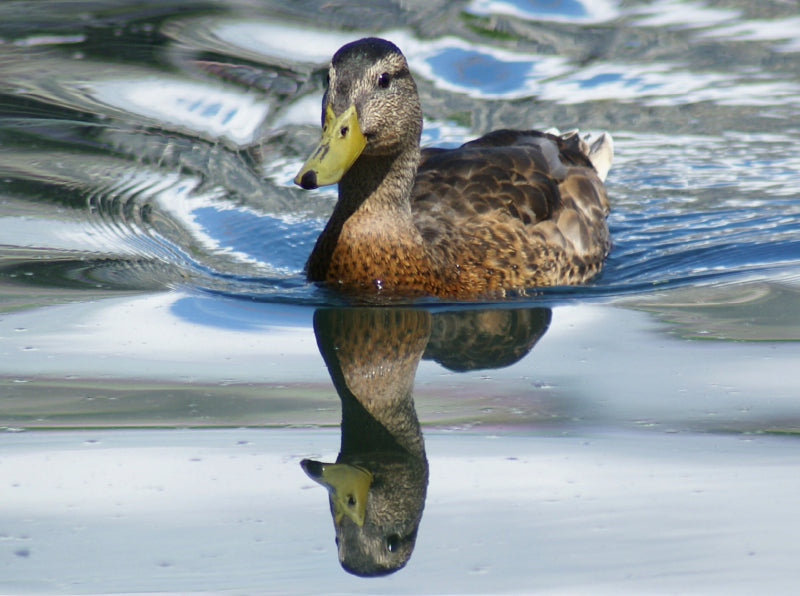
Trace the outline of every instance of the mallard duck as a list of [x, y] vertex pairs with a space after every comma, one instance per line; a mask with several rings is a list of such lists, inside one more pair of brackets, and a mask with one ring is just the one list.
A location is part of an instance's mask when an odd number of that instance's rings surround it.
[[428, 480], [428, 468], [423, 439], [412, 396], [415, 372], [430, 334], [431, 313], [422, 309], [361, 308], [357, 309], [321, 309], [314, 314], [314, 327], [318, 344], [342, 403], [341, 449], [336, 463], [329, 463], [306, 459], [301, 462], [304, 471], [314, 480], [328, 489], [340, 564], [349, 572], [364, 576], [386, 575], [404, 567], [413, 552], [425, 502]]
[[454, 149], [420, 149], [422, 114], [418, 93], [405, 57], [393, 43], [379, 38], [365, 38], [345, 45], [334, 54], [328, 72], [328, 86], [323, 98], [323, 137], [295, 178], [295, 183], [307, 190], [338, 182], [338, 200], [329, 221], [317, 241], [305, 267], [308, 278], [357, 291], [375, 291], [455, 297], [494, 295], [541, 286], [582, 283], [598, 273], [611, 245], [606, 221], [609, 205], [603, 182], [612, 162], [612, 138], [605, 132], [591, 144], [575, 132], [562, 135], [535, 131], [498, 130]]
[[308, 476], [328, 490], [329, 504], [334, 523], [339, 560], [345, 570], [361, 576], [386, 575], [403, 567], [412, 555], [424, 507], [429, 473], [424, 441], [413, 398], [414, 377], [421, 358], [433, 358], [449, 369], [463, 371], [507, 366], [523, 358], [545, 332], [550, 321], [549, 308], [465, 310], [432, 313], [422, 308], [322, 308], [314, 313], [314, 329], [318, 345], [342, 404], [341, 447], [335, 463], [304, 459], [300, 464]]

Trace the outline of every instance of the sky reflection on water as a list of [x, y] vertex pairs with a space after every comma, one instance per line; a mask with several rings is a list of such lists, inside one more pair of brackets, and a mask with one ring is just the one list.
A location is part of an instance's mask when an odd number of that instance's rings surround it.
[[479, 15], [505, 14], [516, 18], [529, 20], [560, 21], [572, 23], [588, 23], [603, 22], [611, 20], [620, 14], [617, 2], [606, 0], [559, 0], [555, 1], [545, 0], [518, 0], [514, 1], [502, 0], [473, 0], [468, 6], [467, 11]]
[[[68, 63], [49, 54], [37, 57], [41, 68], [59, 73], [48, 84], [56, 104], [100, 110], [104, 118], [126, 114], [137, 127], [158, 122], [164, 133], [126, 137], [110, 129], [106, 134], [117, 150], [152, 162], [133, 168], [122, 158], [114, 166], [130, 171], [103, 187], [80, 171], [77, 160], [64, 156], [63, 180], [81, 180], [104, 219], [90, 223], [94, 235], [114, 239], [120, 254], [138, 251], [171, 261], [191, 275], [198, 286], [236, 293], [283, 296], [284, 288], [264, 286], [265, 279], [282, 279], [300, 288], [304, 260], [331, 204], [333, 189], [298, 195], [291, 181], [303, 154], [283, 153], [279, 144], [251, 142], [261, 135], [280, 135], [302, 123], [317, 128], [319, 90], [313, 78], [331, 51], [352, 34], [296, 28], [265, 20], [196, 17], [163, 25], [182, 65], [216, 64], [214, 74], [239, 51], [275, 76], [266, 78], [288, 95], [285, 99], [255, 91], [227, 79], [197, 80], [196, 75], [164, 73], [150, 66], [90, 69], [88, 57], [76, 63], [82, 82], [70, 81]], [[654, 108], [702, 106], [798, 111], [800, 84], [779, 73], [749, 73], [722, 63], [698, 71], [681, 61], [604, 59], [579, 66], [578, 56], [544, 55], [444, 35], [428, 41], [404, 29], [382, 32], [404, 47], [417, 77], [464, 103], [427, 118], [425, 140], [458, 143], [472, 136], [471, 128], [452, 121], [504, 100], [537, 97], [526, 110], [562, 106], [589, 106], [593, 110], [579, 121], [589, 126], [616, 110], [625, 121], [614, 124], [618, 158], [608, 183], [616, 205], [611, 220], [617, 248], [603, 277], [593, 283], [612, 295], [654, 282], [680, 284], [700, 279], [696, 274], [714, 270], [731, 275], [796, 262], [797, 240], [784, 234], [775, 250], [758, 247], [697, 263], [713, 246], [691, 243], [712, 229], [711, 237], [722, 237], [730, 221], [749, 219], [722, 212], [709, 216], [695, 232], [690, 226], [679, 248], [668, 235], [652, 234], [679, 222], [692, 226], [692, 213], [675, 219], [663, 202], [634, 225], [638, 213], [625, 208], [647, 203], [666, 189], [685, 189], [688, 202], [705, 203], [709, 189], [731, 197], [769, 193], [791, 195], [796, 174], [796, 135], [775, 132], [743, 136], [727, 130], [724, 136], [702, 133], [713, 120], [698, 117], [696, 135], [626, 132], [625, 126]], [[788, 229], [797, 224], [797, 211], [776, 203], [774, 214], [750, 225], [749, 234], [757, 239], [773, 228]], [[8, 169], [32, 181], [52, 180], [53, 174], [27, 165], [38, 162], [25, 157]], [[250, 151], [254, 148], [268, 155], [257, 168], [276, 185], [268, 189], [252, 170]], [[194, 135], [214, 144], [204, 158], [197, 143], [182, 146], [177, 135]], [[621, 252], [622, 246], [648, 255], [647, 269], [631, 268], [631, 253]], [[286, 35], [303, 40], [301, 56], [287, 54]], [[646, 235], [625, 235], [639, 225], [652, 231]], [[103, 206], [117, 203], [122, 196], [126, 206], [121, 212]], [[768, 153], [769, 164], [754, 158], [753, 152]], [[253, 231], [271, 229], [264, 243]], [[20, 81], [23, 87], [36, 88], [42, 81]], [[281, 72], [288, 68], [299, 70], [294, 80]], [[191, 176], [175, 178], [176, 166]], [[148, 99], [158, 94], [161, 99], [156, 107]], [[776, 264], [770, 259], [777, 251], [783, 256]], [[647, 247], [636, 244], [641, 238], [650, 238]], [[646, 145], [652, 159], [638, 153]], [[202, 52], [217, 53], [211, 63]], [[606, 101], [621, 107], [606, 111]], [[20, 236], [12, 225], [8, 237]], [[48, 155], [38, 156], [44, 169]], [[78, 242], [78, 251], [91, 244]], [[277, 85], [281, 77], [292, 84]]]
[[[800, 16], [791, 4], [655, 0], [651, 2], [480, 0], [459, 4], [432, 1], [411, 11], [378, 1], [367, 11], [347, 3], [274, 3], [220, 2], [212, 13], [193, 3], [90, 3], [73, 15], [64, 4], [42, 4], [38, 15], [16, 2], [0, 5], [0, 373], [0, 524], [0, 591], [15, 593], [131, 592], [366, 593], [653, 593], [791, 593], [796, 565], [798, 382], [794, 373], [800, 354], [800, 74]], [[457, 144], [501, 126], [610, 129], [617, 154], [608, 182], [614, 247], [601, 278], [584, 287], [554, 289], [497, 304], [456, 304], [424, 299], [410, 306], [446, 337], [464, 314], [492, 320], [545, 308], [549, 327], [533, 348], [501, 368], [457, 370], [446, 350], [426, 349], [414, 378], [414, 402], [430, 465], [430, 485], [414, 554], [403, 571], [372, 583], [349, 577], [338, 566], [326, 493], [302, 474], [301, 459], [336, 460], [339, 425], [342, 407], [312, 327], [316, 308], [352, 306], [353, 299], [305, 282], [303, 264], [336, 199], [334, 188], [304, 194], [290, 182], [318, 133], [325, 65], [339, 45], [365, 34], [387, 35], [405, 51], [423, 97], [426, 143]]]

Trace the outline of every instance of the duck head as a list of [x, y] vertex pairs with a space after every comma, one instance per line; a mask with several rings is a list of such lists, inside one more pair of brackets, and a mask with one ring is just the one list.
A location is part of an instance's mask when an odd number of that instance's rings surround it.
[[328, 490], [330, 507], [334, 523], [338, 556], [341, 565], [348, 573], [364, 577], [382, 576], [393, 573], [405, 566], [413, 553], [425, 499], [428, 476], [427, 460], [400, 453], [371, 453], [358, 456], [359, 463], [349, 463], [341, 459], [336, 463], [328, 463], [305, 459], [300, 464], [308, 476]]
[[322, 101], [322, 135], [320, 141], [293, 181], [305, 190], [339, 182], [360, 156], [390, 156], [398, 154], [410, 147], [418, 149], [422, 125], [422, 113], [415, 83], [410, 73], [405, 57], [393, 43], [379, 38], [366, 38], [344, 45], [334, 55], [328, 71], [328, 85]]

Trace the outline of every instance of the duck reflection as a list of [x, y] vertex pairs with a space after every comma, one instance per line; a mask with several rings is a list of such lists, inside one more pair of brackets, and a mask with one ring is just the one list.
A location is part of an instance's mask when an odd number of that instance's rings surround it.
[[523, 357], [546, 331], [550, 321], [550, 309], [506, 309], [457, 311], [432, 314], [422, 309], [371, 308], [319, 309], [314, 316], [314, 328], [318, 344], [342, 404], [341, 447], [335, 464], [306, 459], [300, 463], [307, 475], [327, 489], [335, 528], [340, 563], [347, 572], [362, 576], [386, 575], [404, 567], [413, 551], [424, 506], [428, 481], [428, 465], [420, 424], [415, 411], [412, 393], [416, 369], [422, 357], [433, 359], [452, 370], [461, 371], [508, 366]]

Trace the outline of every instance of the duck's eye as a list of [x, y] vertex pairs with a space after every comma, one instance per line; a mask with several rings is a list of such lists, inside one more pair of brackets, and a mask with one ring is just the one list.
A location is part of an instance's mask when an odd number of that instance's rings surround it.
[[401, 540], [400, 536], [396, 534], [393, 534], [387, 537], [386, 545], [388, 552], [395, 552], [398, 548], [400, 544]]
[[378, 83], [379, 87], [384, 88], [388, 88], [391, 81], [391, 74], [385, 72], [380, 75], [378, 79]]

